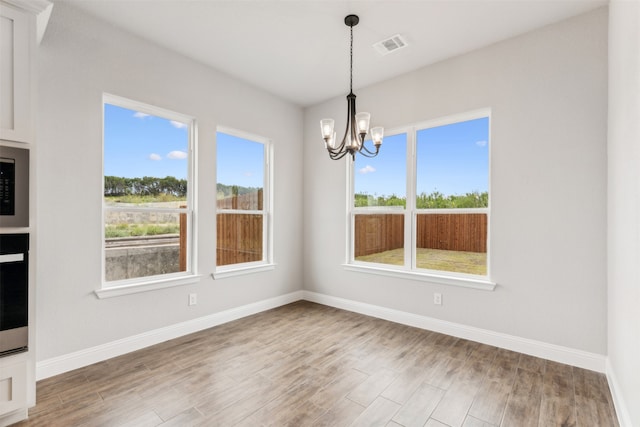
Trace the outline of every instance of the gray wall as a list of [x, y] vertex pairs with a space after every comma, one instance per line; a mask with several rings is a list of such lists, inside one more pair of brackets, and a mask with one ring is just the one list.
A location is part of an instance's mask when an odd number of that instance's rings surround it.
[[628, 425], [640, 426], [640, 222], [640, 2], [613, 1], [610, 6], [609, 75], [608, 205], [608, 283], [609, 287], [608, 302], [608, 351], [611, 374], [617, 382], [617, 390], [626, 404], [626, 413], [619, 408], [617, 413], [626, 415]]
[[[372, 124], [395, 127], [486, 107], [492, 108], [491, 163], [491, 278], [499, 284], [494, 292], [345, 271], [341, 264], [345, 261], [346, 176], [345, 161], [329, 161], [317, 126], [321, 117], [336, 117], [336, 129], [342, 129], [346, 102], [342, 96], [305, 110], [304, 159], [304, 285], [308, 290], [590, 352], [606, 355], [607, 344], [606, 285], [606, 203], [607, 73], [607, 12], [605, 8], [412, 72], [412, 73], [357, 91], [359, 110], [372, 112]], [[443, 306], [433, 306], [433, 292], [443, 293]]]
[[[45, 39], [39, 49], [39, 81], [36, 174], [37, 198], [37, 360], [41, 361], [221, 311], [299, 290], [302, 276], [302, 224], [300, 143], [303, 117], [300, 108], [218, 72], [102, 23], [62, 2], [55, 4]], [[198, 284], [100, 300], [92, 292], [101, 287], [101, 228], [102, 92], [114, 94], [193, 116], [197, 119], [199, 128], [198, 153], [198, 265], [202, 278]], [[275, 172], [275, 250], [277, 267], [273, 271], [213, 281], [210, 275], [214, 271], [215, 165], [215, 133], [217, 124], [272, 138], [274, 144]], [[187, 301], [190, 292], [198, 292], [198, 304], [189, 308]]]

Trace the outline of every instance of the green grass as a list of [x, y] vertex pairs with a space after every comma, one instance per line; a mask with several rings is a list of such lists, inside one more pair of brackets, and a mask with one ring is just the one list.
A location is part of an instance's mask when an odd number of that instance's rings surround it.
[[[416, 256], [417, 267], [419, 268], [479, 275], [486, 275], [486, 253], [469, 252], [418, 248]], [[378, 253], [357, 257], [357, 261], [380, 263], [394, 265], [404, 265], [404, 250], [401, 248]]]
[[105, 226], [105, 238], [131, 237], [142, 236], [162, 235], [167, 234], [179, 234], [180, 230], [179, 225], [175, 224], [119, 224], [115, 225], [109, 225]]
[[186, 198], [165, 194], [161, 194], [157, 196], [145, 195], [136, 195], [114, 196], [105, 196], [105, 200], [108, 205], [118, 203], [139, 204], [143, 204], [163, 202], [186, 202]]

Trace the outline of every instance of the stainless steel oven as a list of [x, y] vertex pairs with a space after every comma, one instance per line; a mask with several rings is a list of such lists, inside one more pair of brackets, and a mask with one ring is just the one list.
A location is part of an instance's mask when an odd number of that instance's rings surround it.
[[28, 347], [28, 270], [29, 234], [0, 234], [0, 356], [26, 351]]

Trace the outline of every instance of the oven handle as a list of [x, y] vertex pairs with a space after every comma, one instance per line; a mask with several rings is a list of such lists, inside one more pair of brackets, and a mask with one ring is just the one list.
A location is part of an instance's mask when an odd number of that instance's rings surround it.
[[0, 264], [3, 263], [16, 262], [20, 262], [24, 261], [24, 253], [18, 253], [16, 254], [10, 254], [0, 255]]

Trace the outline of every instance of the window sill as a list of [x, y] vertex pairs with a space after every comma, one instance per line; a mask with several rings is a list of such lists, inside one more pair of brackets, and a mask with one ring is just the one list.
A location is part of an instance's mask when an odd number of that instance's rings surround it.
[[482, 290], [492, 291], [496, 288], [496, 283], [478, 278], [457, 277], [451, 276], [409, 271], [398, 270], [375, 266], [369, 266], [350, 264], [343, 264], [345, 270], [394, 277], [398, 278], [416, 280], [440, 284], [456, 286]]
[[94, 291], [97, 297], [100, 299], [115, 297], [131, 294], [145, 292], [172, 287], [199, 283], [201, 276], [199, 275], [191, 275], [187, 276], [184, 276], [166, 279], [161, 279], [117, 286], [107, 287]]
[[231, 277], [262, 272], [267, 271], [274, 270], [276, 264], [269, 263], [271, 264], [263, 264], [247, 266], [224, 269], [218, 270], [212, 273], [212, 278], [216, 280]]

